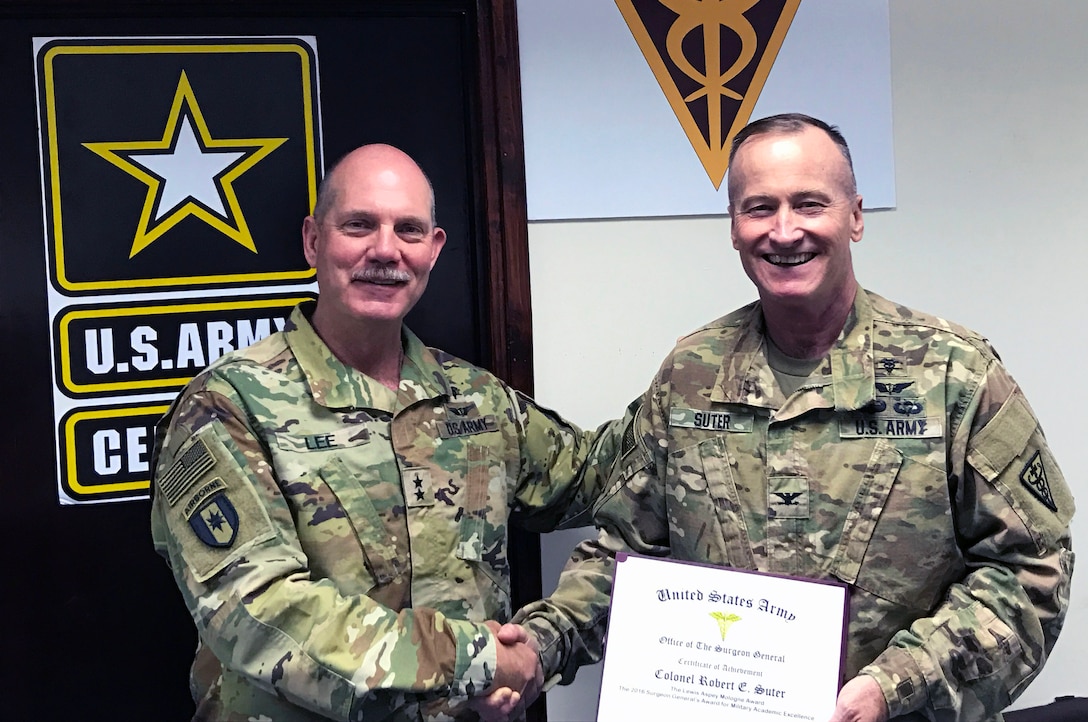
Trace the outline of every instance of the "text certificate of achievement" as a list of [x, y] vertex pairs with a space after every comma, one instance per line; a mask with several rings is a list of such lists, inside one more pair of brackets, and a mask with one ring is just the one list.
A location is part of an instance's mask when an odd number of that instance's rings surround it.
[[683, 719], [692, 721], [769, 722], [773, 720], [827, 721], [832, 715], [841, 678], [848, 607], [848, 588], [840, 583], [807, 580], [620, 553], [617, 560], [597, 722], [627, 722], [633, 719]]

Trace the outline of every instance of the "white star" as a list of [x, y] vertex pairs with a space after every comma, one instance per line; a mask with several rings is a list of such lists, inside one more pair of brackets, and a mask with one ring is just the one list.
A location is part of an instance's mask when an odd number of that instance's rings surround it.
[[217, 177], [247, 153], [226, 151], [205, 151], [199, 142], [191, 126], [188, 115], [183, 115], [175, 145], [172, 152], [132, 155], [128, 159], [164, 179], [163, 187], [155, 209], [154, 218], [157, 222], [167, 213], [189, 199], [195, 200], [224, 218], [229, 217], [220, 195]]
[[236, 180], [288, 139], [280, 138], [217, 139], [212, 136], [184, 70], [180, 78], [161, 139], [141, 141], [88, 142], [82, 145], [146, 185], [147, 192], [130, 253], [133, 257], [187, 218], [193, 217], [203, 221], [254, 253], [258, 253], [233, 186]]

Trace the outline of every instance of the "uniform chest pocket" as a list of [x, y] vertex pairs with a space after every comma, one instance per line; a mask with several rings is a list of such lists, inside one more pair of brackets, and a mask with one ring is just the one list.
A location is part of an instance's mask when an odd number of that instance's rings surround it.
[[331, 578], [343, 593], [365, 593], [377, 585], [385, 585], [405, 572], [407, 566], [399, 557], [395, 542], [390, 536], [370, 493], [379, 492], [350, 472], [340, 458], [333, 456], [314, 473], [305, 475], [283, 485], [283, 491], [295, 514], [297, 533], [314, 578]]
[[414, 600], [458, 617], [480, 621], [510, 615], [510, 578], [507, 543], [507, 530], [509, 507], [507, 474], [500, 458], [486, 442], [488, 434], [480, 434], [472, 437], [438, 441], [429, 475], [433, 488], [433, 501], [409, 509], [408, 520], [412, 546]]
[[[680, 558], [703, 559], [715, 563], [750, 569], [756, 569], [740, 496], [732, 474], [726, 440], [719, 434], [672, 453], [669, 458], [666, 501], [674, 554], [677, 547], [688, 550]], [[690, 530], [700, 530], [694, 536]]]
[[949, 579], [962, 576], [964, 567], [956, 539], [946, 476], [943, 471], [915, 460], [913, 454], [905, 454], [891, 441], [880, 439], [875, 441], [852, 507], [847, 516], [832, 570], [836, 577], [889, 601], [918, 610], [930, 610], [942, 596]]

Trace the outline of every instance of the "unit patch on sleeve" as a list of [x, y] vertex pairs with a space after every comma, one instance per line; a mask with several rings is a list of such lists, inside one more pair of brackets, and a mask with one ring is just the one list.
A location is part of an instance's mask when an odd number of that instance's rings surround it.
[[225, 492], [217, 492], [199, 507], [196, 513], [189, 517], [189, 524], [198, 538], [209, 547], [223, 548], [230, 547], [236, 538], [239, 524], [238, 514]]
[[1019, 477], [1022, 484], [1045, 506], [1053, 512], [1058, 512], [1050, 487], [1040, 451], [1037, 450], [1021, 471]]

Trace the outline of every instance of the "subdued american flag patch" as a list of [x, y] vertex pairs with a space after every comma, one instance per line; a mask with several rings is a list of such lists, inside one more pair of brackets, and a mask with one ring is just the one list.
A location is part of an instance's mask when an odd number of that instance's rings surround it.
[[198, 438], [180, 457], [176, 459], [168, 471], [158, 480], [159, 488], [170, 506], [174, 506], [190, 487], [206, 472], [215, 466], [216, 461], [203, 440]]

